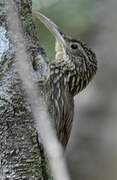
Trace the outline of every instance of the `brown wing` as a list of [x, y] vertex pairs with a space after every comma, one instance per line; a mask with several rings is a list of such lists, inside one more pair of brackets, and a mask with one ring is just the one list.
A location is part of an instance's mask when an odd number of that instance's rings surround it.
[[68, 142], [71, 132], [72, 125], [73, 121], [74, 107], [73, 97], [66, 93], [64, 96], [64, 104], [62, 112], [63, 112], [60, 118], [59, 123], [57, 121], [57, 133], [58, 137], [64, 148], [65, 148]]
[[55, 126], [57, 133], [58, 138], [65, 148], [66, 144], [67, 145], [70, 135], [72, 125], [74, 109], [73, 96], [74, 95], [71, 95], [69, 91], [68, 77], [68, 72], [67, 70], [68, 68], [66, 63], [63, 61], [56, 63], [55, 62], [51, 63], [50, 68], [50, 103], [49, 108], [54, 120], [55, 120]]

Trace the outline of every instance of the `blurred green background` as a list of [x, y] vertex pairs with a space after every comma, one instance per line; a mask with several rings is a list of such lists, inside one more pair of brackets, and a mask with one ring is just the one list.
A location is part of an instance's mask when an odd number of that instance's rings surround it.
[[[33, 8], [40, 11], [51, 19], [59, 26], [60, 26], [64, 33], [68, 34], [75, 38], [81, 39], [88, 43], [94, 50], [96, 52], [98, 61], [98, 71], [95, 77], [85, 90], [75, 97], [75, 112], [74, 123], [72, 132], [68, 147], [66, 153], [67, 160], [70, 173], [73, 180], [117, 180], [117, 79], [117, 11], [117, 0], [33, 0]], [[37, 19], [35, 19], [38, 30], [41, 43], [45, 49], [50, 58], [54, 58], [54, 39], [48, 31], [42, 25]]]
[[[81, 39], [89, 44], [95, 52], [97, 56], [98, 64], [98, 71], [96, 75], [86, 89], [76, 96], [75, 97], [75, 111], [74, 122], [71, 136], [66, 153], [65, 152], [71, 177], [72, 180], [117, 180], [117, 0], [33, 0], [33, 7], [34, 11], [40, 11], [54, 21], [63, 31], [65, 33], [75, 38]], [[50, 59], [54, 59], [54, 39], [50, 32], [44, 27], [36, 17], [33, 17], [38, 31], [41, 44], [46, 51]], [[5, 36], [6, 31], [5, 31], [4, 27], [0, 27], [0, 57], [4, 50], [8, 49], [9, 44]]]
[[[95, 77], [88, 86], [88, 87], [75, 97], [75, 111], [74, 122], [71, 136], [66, 153], [66, 156], [71, 177], [72, 180], [117, 180], [117, 0], [33, 0], [33, 9], [36, 11], [40, 11], [54, 21], [63, 31], [65, 33], [75, 38], [81, 39], [88, 43], [90, 47], [94, 50], [97, 56], [98, 64], [98, 71]], [[54, 58], [54, 39], [51, 34], [40, 22], [36, 17], [34, 17], [35, 23], [38, 31], [41, 44], [46, 51], [48, 56], [52, 59]], [[6, 31], [4, 27], [0, 27], [0, 58], [4, 51], [8, 49], [9, 46], [8, 41], [5, 36]]]

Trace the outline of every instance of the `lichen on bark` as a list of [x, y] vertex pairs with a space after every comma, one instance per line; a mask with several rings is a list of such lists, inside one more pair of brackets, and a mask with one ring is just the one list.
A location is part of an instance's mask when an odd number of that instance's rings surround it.
[[[11, 180], [15, 180], [22, 179], [28, 180], [51, 179], [47, 162], [43, 149], [43, 147], [37, 136], [37, 134], [32, 116], [30, 105], [27, 97], [23, 88], [23, 86], [18, 74], [15, 64], [15, 60], [14, 45], [10, 40], [9, 31], [7, 24], [7, 18], [4, 11], [3, 6], [5, 2], [3, 0], [0, 4], [1, 11], [0, 16], [0, 26], [4, 26], [6, 29], [6, 37], [8, 37], [9, 43], [9, 49], [5, 52], [3, 54], [1, 58], [0, 65], [0, 178]], [[33, 77], [36, 77], [35, 82], [44, 81], [48, 73], [47, 58], [43, 49], [40, 45], [39, 41], [34, 24], [33, 25], [32, 18], [31, 9], [32, 5], [30, 0], [15, 0], [19, 14], [19, 18], [21, 19], [23, 29], [28, 46], [27, 45], [27, 50], [30, 55], [30, 59], [32, 63], [35, 75], [37, 75]]]

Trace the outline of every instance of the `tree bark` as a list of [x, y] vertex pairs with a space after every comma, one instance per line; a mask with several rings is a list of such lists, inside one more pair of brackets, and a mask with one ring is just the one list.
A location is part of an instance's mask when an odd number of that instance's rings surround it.
[[[23, 179], [28, 180], [51, 179], [47, 162], [47, 160], [44, 154], [43, 147], [41, 143], [38, 139], [36, 129], [35, 129], [30, 106], [24, 90], [15, 65], [15, 60], [14, 45], [9, 38], [8, 38], [9, 44], [9, 48], [2, 56], [0, 63], [0, 179], [11, 180], [21, 180]], [[43, 82], [46, 77], [48, 73], [47, 59], [44, 51], [42, 47], [40, 46], [35, 27], [32, 21], [32, 17], [31, 10], [32, 7], [31, 0], [15, 0], [20, 19], [21, 19], [23, 30], [25, 35], [25, 39], [28, 45], [27, 50], [30, 55], [30, 59], [33, 66], [34, 72], [35, 82]], [[1, 8], [0, 17], [0, 26], [5, 27], [6, 31], [6, 37], [9, 37], [9, 31], [7, 23], [7, 18], [5, 14], [4, 9], [5, 2], [3, 0], [0, 4], [0, 10]]]

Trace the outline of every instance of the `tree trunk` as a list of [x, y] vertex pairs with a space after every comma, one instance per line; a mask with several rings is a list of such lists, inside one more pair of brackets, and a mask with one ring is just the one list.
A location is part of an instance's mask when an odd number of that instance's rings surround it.
[[[44, 154], [43, 147], [41, 143], [38, 139], [36, 130], [34, 126], [34, 122], [32, 117], [30, 105], [26, 96], [20, 79], [15, 65], [15, 59], [14, 46], [9, 37], [8, 39], [9, 47], [7, 51], [2, 55], [0, 62], [0, 179], [11, 180], [19, 180], [23, 179], [28, 180], [51, 179], [47, 162], [46, 158]], [[34, 69], [35, 75], [35, 81], [43, 81], [47, 75], [47, 69], [48, 69], [46, 60], [47, 60], [44, 50], [40, 46], [39, 41], [37, 37], [35, 27], [32, 21], [32, 16], [31, 11], [32, 5], [31, 0], [15, 0], [16, 5], [19, 15], [20, 20], [21, 18], [22, 25], [26, 40], [28, 45], [27, 50], [30, 55], [30, 59]], [[5, 4], [4, 0], [1, 0], [0, 5], [0, 27], [6, 28], [6, 38], [11, 36], [9, 36], [9, 31], [7, 23], [7, 18], [4, 12], [5, 9], [3, 8]]]

